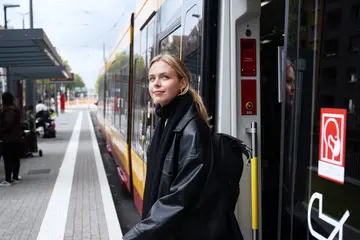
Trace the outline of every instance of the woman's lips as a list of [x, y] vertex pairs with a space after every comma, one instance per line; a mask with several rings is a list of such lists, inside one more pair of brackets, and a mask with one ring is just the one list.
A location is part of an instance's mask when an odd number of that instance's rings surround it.
[[154, 91], [153, 94], [156, 95], [160, 95], [164, 93], [164, 91]]

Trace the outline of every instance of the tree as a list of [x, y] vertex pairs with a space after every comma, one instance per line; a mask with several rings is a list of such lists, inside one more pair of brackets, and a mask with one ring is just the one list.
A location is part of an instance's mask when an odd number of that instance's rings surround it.
[[73, 82], [71, 83], [66, 84], [65, 88], [70, 90], [74, 90], [76, 88], [81, 88], [85, 87], [85, 85], [81, 77], [81, 76], [76, 73], [75, 72]]
[[[54, 84], [49, 80], [51, 79], [39, 79], [41, 80], [36, 80], [37, 90], [38, 88], [38, 93], [40, 96], [41, 99], [42, 97], [42, 85], [44, 81], [44, 89], [50, 96], [54, 96]], [[85, 87], [85, 85], [81, 77], [81, 76], [76, 73], [75, 72], [73, 82], [71, 83], [64, 84], [66, 90], [74, 91], [75, 88], [81, 88]], [[66, 60], [63, 60], [62, 63], [68, 73], [70, 73], [72, 70], [70, 66]]]
[[[115, 60], [112, 62], [106, 62], [105, 67], [106, 65], [106, 71], [107, 73], [111, 72], [116, 73], [120, 73], [121, 69], [122, 69], [127, 66], [128, 66], [129, 62], [129, 55], [124, 51], [122, 52], [120, 52], [115, 55]], [[95, 91], [98, 92], [99, 88], [100, 82], [104, 80], [104, 74], [100, 74], [97, 79], [95, 83]]]
[[71, 72], [72, 70], [68, 63], [68, 61], [64, 60], [66, 61], [62, 61], [62, 64], [65, 68], [67, 72]]

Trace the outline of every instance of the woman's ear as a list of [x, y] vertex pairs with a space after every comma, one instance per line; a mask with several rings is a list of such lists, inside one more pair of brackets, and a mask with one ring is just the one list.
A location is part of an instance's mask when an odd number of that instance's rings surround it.
[[182, 78], [181, 81], [181, 90], [184, 90], [188, 82], [189, 81], [185, 78]]

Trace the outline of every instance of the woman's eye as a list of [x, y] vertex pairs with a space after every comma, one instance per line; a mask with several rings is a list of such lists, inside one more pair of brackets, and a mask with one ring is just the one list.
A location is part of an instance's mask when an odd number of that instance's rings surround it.
[[166, 80], [170, 78], [167, 76], [163, 76], [163, 79], [167, 79]]

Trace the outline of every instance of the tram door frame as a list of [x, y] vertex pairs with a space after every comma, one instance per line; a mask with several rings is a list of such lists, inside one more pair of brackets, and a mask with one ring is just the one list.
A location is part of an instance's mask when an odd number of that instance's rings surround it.
[[[229, 134], [243, 140], [246, 145], [252, 146], [252, 150], [261, 149], [261, 132], [260, 130], [261, 122], [260, 67], [260, 24], [261, 4], [261, 0], [229, 0], [225, 1], [220, 1], [219, 11], [218, 46], [218, 55], [217, 78], [219, 82], [217, 86], [216, 119], [216, 126], [215, 131]], [[235, 213], [244, 239], [251, 239], [255, 238], [262, 240], [261, 191], [261, 174], [256, 174], [261, 172], [261, 151], [253, 152], [252, 160], [245, 163], [240, 185], [240, 194]], [[249, 64], [255, 68], [253, 74], [242, 74], [242, 69], [241, 62], [245, 62], [248, 60], [253, 62]], [[241, 39], [243, 39], [255, 42], [255, 48], [242, 51]], [[242, 85], [245, 91], [250, 91], [249, 99], [243, 99], [241, 95], [242, 89]], [[248, 112], [241, 110], [247, 105], [245, 104], [250, 100], [253, 108]], [[242, 58], [241, 52], [252, 55], [251, 59]], [[255, 206], [256, 211], [252, 211], [252, 205]], [[257, 163], [251, 168], [251, 162], [255, 164], [257, 159]], [[255, 178], [251, 179], [251, 170]], [[251, 199], [253, 195], [257, 195], [255, 199]], [[251, 84], [243, 84], [246, 81]], [[250, 185], [253, 181], [253, 187]]]

